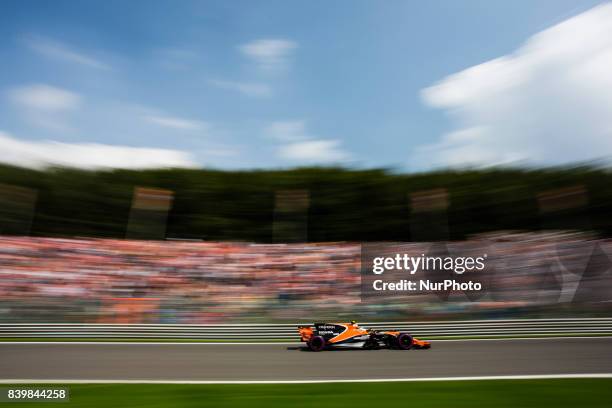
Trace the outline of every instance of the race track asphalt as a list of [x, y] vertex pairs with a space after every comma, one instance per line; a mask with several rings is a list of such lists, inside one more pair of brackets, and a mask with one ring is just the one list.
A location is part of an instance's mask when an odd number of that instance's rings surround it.
[[300, 345], [276, 344], [111, 344], [0, 344], [0, 380], [22, 379], [129, 380], [214, 380], [218, 381], [363, 379], [477, 376], [612, 373], [612, 338], [530, 340], [433, 342], [431, 350], [411, 350], [407, 351], [387, 350], [368, 351], [362, 350], [338, 350], [315, 353], [303, 350]]

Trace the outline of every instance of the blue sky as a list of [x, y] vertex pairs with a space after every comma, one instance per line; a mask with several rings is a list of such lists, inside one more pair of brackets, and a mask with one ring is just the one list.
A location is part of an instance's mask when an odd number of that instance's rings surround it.
[[[534, 158], [544, 163], [556, 162], [541, 146], [513, 149], [510, 135], [506, 143], [511, 154], [499, 154], [502, 146], [481, 133], [521, 115], [517, 108], [495, 107], [494, 115], [472, 107], [486, 104], [491, 95], [474, 94], [458, 105], [446, 97], [459, 89], [456, 75], [500, 57], [518, 55], [517, 60], [532, 60], [521, 46], [544, 31], [594, 7], [595, 1], [380, 1], [23, 1], [0, 1], [0, 143], [11, 147], [0, 150], [0, 161], [35, 166], [41, 156], [64, 157], [58, 163], [88, 167], [88, 162], [118, 167], [168, 165], [182, 165], [227, 168], [263, 168], [335, 163], [361, 167], [391, 167], [408, 171], [464, 163], [456, 157], [484, 157], [486, 163]], [[545, 72], [561, 70], [567, 59], [538, 64], [538, 70], [522, 69], [523, 77], [547, 76]], [[554, 153], [564, 161], [583, 160], [607, 152], [608, 145], [573, 156], [571, 151]], [[599, 97], [581, 85], [560, 97], [573, 100], [576, 93], [594, 101]], [[510, 100], [522, 100], [533, 87], [514, 87]], [[550, 119], [574, 106], [562, 105], [562, 109], [541, 115]], [[533, 127], [550, 130], [556, 125], [534, 121]], [[554, 46], [542, 40], [537, 56]], [[592, 140], [599, 141], [607, 131], [596, 129]], [[507, 86], [503, 89], [494, 100], [508, 99]], [[609, 21], [605, 15], [598, 20], [605, 27]], [[535, 95], [550, 99], [548, 91]], [[611, 49], [607, 42], [596, 49]], [[583, 130], [581, 122], [574, 124], [579, 132]], [[497, 73], [490, 80], [500, 82]], [[585, 58], [595, 61], [595, 53]]]

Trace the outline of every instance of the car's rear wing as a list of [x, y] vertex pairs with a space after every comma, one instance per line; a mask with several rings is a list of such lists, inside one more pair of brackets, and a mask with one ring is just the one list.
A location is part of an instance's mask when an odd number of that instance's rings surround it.
[[310, 326], [298, 326], [298, 331], [300, 335], [300, 340], [303, 342], [308, 342], [310, 339], [314, 334], [314, 329]]

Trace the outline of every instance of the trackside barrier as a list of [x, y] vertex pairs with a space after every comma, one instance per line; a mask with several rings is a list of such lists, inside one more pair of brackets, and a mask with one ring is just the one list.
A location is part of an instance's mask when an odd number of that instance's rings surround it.
[[[0, 338], [6, 339], [15, 338], [56, 338], [143, 339], [186, 339], [249, 341], [264, 340], [298, 340], [297, 327], [312, 323], [277, 324], [119, 324], [9, 323], [0, 325]], [[365, 322], [359, 324], [367, 328], [405, 331], [417, 336], [442, 336], [450, 338], [457, 337], [489, 337], [551, 335], [612, 335], [612, 318], [566, 318], [559, 319], [474, 320], [425, 322]]]

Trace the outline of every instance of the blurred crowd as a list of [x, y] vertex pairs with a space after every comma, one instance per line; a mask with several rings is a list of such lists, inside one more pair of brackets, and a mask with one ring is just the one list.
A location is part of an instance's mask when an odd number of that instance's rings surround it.
[[0, 245], [0, 320], [15, 320], [113, 322], [121, 323], [158, 322], [206, 323], [237, 319], [276, 318], [291, 317], [289, 305], [297, 309], [300, 304], [319, 305], [343, 309], [359, 302], [359, 246], [354, 244], [278, 245], [261, 245], [257, 244], [93, 239], [66, 239], [1, 237]]
[[[453, 292], [446, 298], [426, 293], [419, 293], [406, 297], [361, 301], [360, 266], [361, 245], [353, 243], [296, 244], [256, 244], [232, 242], [149, 241], [101, 239], [65, 239], [18, 237], [0, 237], [0, 322], [212, 323], [229, 322], [305, 321], [357, 317], [363, 319], [411, 319], [486, 314], [559, 312], [571, 308], [578, 310], [597, 310], [612, 305], [612, 275], [609, 269], [612, 250], [610, 242], [567, 233], [498, 233], [446, 245], [449, 253], [487, 251], [492, 263], [487, 272], [487, 291], [474, 298]], [[416, 253], [426, 252], [428, 243], [401, 244], [404, 250]]]

